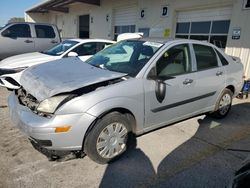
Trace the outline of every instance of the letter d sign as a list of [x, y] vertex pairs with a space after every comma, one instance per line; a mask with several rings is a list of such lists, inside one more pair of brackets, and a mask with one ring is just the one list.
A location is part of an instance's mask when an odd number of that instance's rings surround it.
[[162, 17], [164, 17], [168, 16], [168, 6], [163, 6], [162, 9]]

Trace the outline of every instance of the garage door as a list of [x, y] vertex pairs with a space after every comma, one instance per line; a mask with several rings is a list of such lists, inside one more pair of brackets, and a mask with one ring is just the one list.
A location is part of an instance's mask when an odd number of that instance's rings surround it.
[[129, 5], [120, 7], [116, 7], [114, 10], [114, 22], [115, 40], [119, 34], [130, 32], [132, 33], [135, 32], [136, 26], [135, 27], [136, 22], [136, 18], [137, 16], [136, 12], [137, 8], [136, 4], [133, 4]]
[[199, 21], [216, 20], [230, 20], [232, 13], [232, 8], [230, 7], [225, 7], [223, 8], [218, 8], [194, 11], [187, 11], [179, 12], [177, 17], [177, 21], [180, 22], [184, 22]]
[[187, 11], [179, 12], [177, 16], [176, 33], [176, 38], [185, 38], [206, 41], [208, 41], [216, 45], [221, 48], [225, 48], [227, 40], [232, 12], [232, 7], [225, 7], [223, 8], [218, 8], [202, 10], [191, 11]]

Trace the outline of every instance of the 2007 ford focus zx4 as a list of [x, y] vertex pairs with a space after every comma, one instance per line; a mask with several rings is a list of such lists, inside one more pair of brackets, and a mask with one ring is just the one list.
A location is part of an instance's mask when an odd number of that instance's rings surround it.
[[24, 72], [21, 78], [21, 88], [13, 92], [9, 98], [9, 104], [11, 117], [16, 126], [34, 142], [39, 146], [51, 152], [80, 152], [85, 153], [94, 161], [100, 163], [106, 163], [118, 158], [127, 150], [131, 135], [139, 135], [193, 116], [206, 113], [217, 118], [224, 118], [230, 110], [232, 100], [241, 90], [243, 83], [243, 66], [240, 59], [229, 56], [212, 44], [189, 40], [167, 40], [142, 38], [121, 41], [101, 51], [85, 62], [80, 61], [77, 57], [67, 58], [31, 67]]

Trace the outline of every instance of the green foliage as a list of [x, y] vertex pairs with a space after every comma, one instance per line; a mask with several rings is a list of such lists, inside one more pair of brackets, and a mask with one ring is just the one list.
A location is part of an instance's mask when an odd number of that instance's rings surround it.
[[19, 22], [25, 22], [24, 18], [22, 17], [12, 17], [14, 18], [10, 18], [8, 21], [8, 23]]

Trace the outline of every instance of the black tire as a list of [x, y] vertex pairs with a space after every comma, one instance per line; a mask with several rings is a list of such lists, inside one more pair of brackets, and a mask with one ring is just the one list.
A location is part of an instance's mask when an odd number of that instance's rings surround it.
[[[231, 108], [232, 103], [232, 99], [233, 95], [232, 91], [226, 88], [227, 89], [224, 89], [221, 95], [217, 101], [216, 104], [215, 111], [209, 114], [213, 117], [219, 119], [225, 118], [228, 114]], [[227, 106], [227, 108], [224, 108], [224, 109], [220, 107], [220, 104], [223, 99], [225, 99], [225, 96], [230, 96], [230, 102]]]
[[[129, 136], [131, 133], [131, 123], [126, 115], [122, 114], [118, 112], [112, 112], [108, 114], [99, 119], [94, 126], [87, 136], [84, 143], [84, 151], [88, 156], [90, 158], [94, 161], [100, 164], [104, 164], [108, 163], [117, 159], [127, 150], [128, 146]], [[97, 143], [100, 138], [99, 138], [103, 132], [104, 130], [108, 131], [107, 127], [114, 123], [119, 123], [123, 125], [127, 130], [127, 133], [125, 137], [124, 135], [124, 142], [123, 146], [125, 145], [121, 151], [120, 152], [120, 153], [113, 157], [105, 157], [101, 156], [100, 152], [97, 148]], [[109, 143], [111, 143], [111, 138], [109, 138]], [[110, 135], [109, 133], [106, 135]], [[117, 139], [116, 142], [117, 144]], [[103, 149], [104, 151], [104, 146]]]

